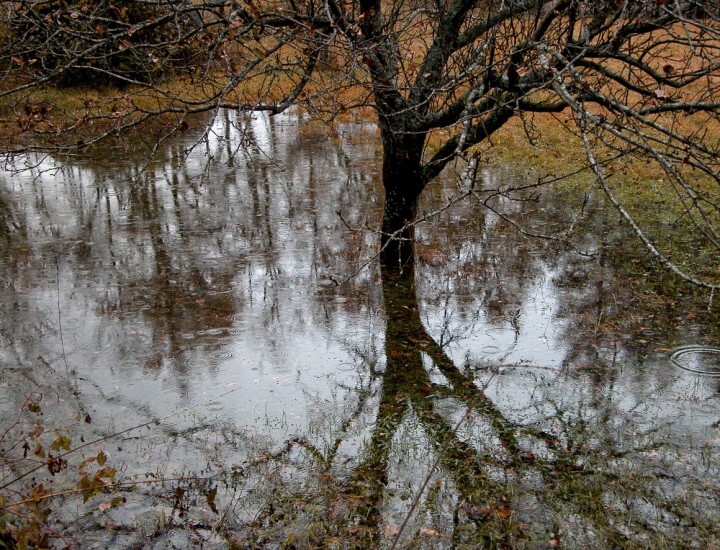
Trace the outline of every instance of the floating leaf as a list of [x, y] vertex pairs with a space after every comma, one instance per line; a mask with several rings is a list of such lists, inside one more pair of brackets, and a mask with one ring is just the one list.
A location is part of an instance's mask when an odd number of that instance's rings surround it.
[[71, 443], [72, 443], [71, 439], [64, 435], [60, 434], [56, 434], [55, 439], [51, 445], [51, 448], [56, 451], [64, 450], [69, 451], [71, 450]]
[[390, 536], [395, 536], [399, 534], [400, 530], [397, 524], [389, 524], [385, 526], [384, 530], [384, 534]]
[[68, 464], [66, 460], [61, 457], [55, 457], [51, 454], [49, 454], [49, 459], [47, 464], [49, 472], [53, 475], [62, 471], [67, 468]]
[[40, 443], [36, 443], [35, 448], [34, 446], [33, 452], [36, 456], [40, 458], [44, 458], [46, 456], [45, 451], [43, 447]]

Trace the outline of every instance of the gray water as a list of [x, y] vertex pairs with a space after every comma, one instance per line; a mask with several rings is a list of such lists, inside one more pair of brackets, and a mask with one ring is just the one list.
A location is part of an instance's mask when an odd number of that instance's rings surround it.
[[[153, 159], [129, 145], [97, 152], [89, 158], [14, 158], [0, 175], [0, 390], [3, 422], [10, 423], [29, 394], [41, 394], [48, 441], [58, 432], [72, 434], [74, 443], [112, 436], [77, 453], [80, 458], [104, 450], [125, 481], [193, 474], [205, 478], [180, 518], [171, 483], [142, 485], [117, 506], [107, 507], [108, 495], [58, 498], [52, 524], [81, 546], [194, 545], [274, 547], [284, 542], [302, 547], [393, 544], [440, 547], [469, 545], [546, 546], [556, 539], [569, 546], [718, 545], [720, 380], [674, 365], [671, 352], [683, 345], [717, 346], [717, 314], [699, 311], [690, 291], [681, 286], [661, 298], [662, 276], [631, 263], [622, 245], [628, 238], [600, 197], [592, 197], [570, 247], [524, 236], [495, 213], [470, 200], [444, 207], [463, 185], [451, 170], [425, 193], [422, 212], [442, 211], [418, 227], [415, 278], [396, 283], [383, 278], [375, 258], [382, 201], [376, 131], [372, 125], [341, 124], [336, 135], [322, 134], [300, 116], [249, 117], [222, 112], [206, 134], [190, 132], [163, 145]], [[491, 200], [492, 207], [539, 232], [556, 234], [576, 218], [579, 203], [572, 194], [546, 192], [522, 201], [503, 196]], [[484, 192], [534, 181], [531, 170], [487, 167], [476, 184]], [[219, 484], [218, 515], [209, 510], [202, 494]], [[58, 486], [72, 489], [76, 472], [70, 467]], [[22, 469], [3, 468], [5, 482]]]

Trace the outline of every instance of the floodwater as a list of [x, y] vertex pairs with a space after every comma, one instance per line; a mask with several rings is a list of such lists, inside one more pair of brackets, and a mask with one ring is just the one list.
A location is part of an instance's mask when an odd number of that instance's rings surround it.
[[[42, 480], [56, 492], [74, 490], [83, 459], [104, 452], [124, 489], [99, 491], [84, 502], [80, 495], [55, 496], [47, 523], [79, 547], [452, 547], [709, 547], [720, 544], [720, 391], [717, 307], [709, 313], [691, 290], [636, 262], [643, 255], [627, 252], [628, 237], [599, 196], [590, 196], [583, 212], [573, 192], [506, 192], [537, 180], [532, 172], [484, 167], [477, 182], [479, 199], [488, 199], [491, 211], [472, 198], [448, 206], [449, 199], [463, 191], [456, 174], [449, 173], [427, 190], [421, 210], [440, 213], [418, 226], [415, 273], [382, 274], [375, 258], [382, 201], [377, 135], [372, 125], [346, 124], [330, 137], [299, 116], [251, 117], [221, 112], [205, 134], [190, 131], [161, 145], [154, 158], [128, 144], [84, 158], [15, 158], [0, 175], [0, 351], [3, 445], [26, 438], [37, 418], [25, 408], [18, 425], [12, 425], [28, 395], [41, 402], [43, 429], [32, 436], [47, 446], [61, 433], [73, 439], [67, 469], [53, 477], [45, 469], [7, 486], [38, 462], [23, 460], [3, 469], [3, 490], [29, 491]], [[574, 221], [573, 247], [525, 236], [502, 217], [508, 216], [537, 233], [557, 234]]]

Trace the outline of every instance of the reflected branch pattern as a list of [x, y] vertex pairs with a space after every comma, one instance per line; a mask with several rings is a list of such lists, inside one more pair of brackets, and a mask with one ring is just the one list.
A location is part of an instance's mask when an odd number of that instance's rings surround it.
[[[358, 548], [387, 544], [416, 545], [425, 537], [442, 537], [443, 544], [472, 544], [487, 547], [522, 547], [538, 540], [552, 540], [566, 516], [593, 532], [600, 530], [606, 534], [603, 544], [623, 545], [628, 541], [627, 520], [642, 526], [643, 536], [662, 537], [643, 506], [684, 523], [690, 516], [673, 498], [654, 487], [657, 471], [627, 473], [624, 468], [640, 455], [659, 453], [667, 444], [653, 438], [653, 430], [626, 445], [607, 437], [602, 441], [603, 450], [597, 449], [596, 434], [612, 429], [617, 414], [607, 410], [610, 402], [596, 404], [569, 416], [563, 405], [545, 397], [548, 414], [539, 422], [513, 421], [488, 395], [478, 378], [456, 365], [445, 350], [428, 333], [421, 320], [413, 271], [384, 270], [382, 276], [385, 321], [385, 370], [378, 375], [377, 405], [369, 436], [364, 440], [358, 463], [347, 471], [337, 463], [337, 444], [329, 455], [296, 440], [311, 460], [321, 462], [328, 478], [327, 499], [322, 509], [332, 518], [329, 523], [311, 522], [324, 528], [318, 532], [310, 528], [292, 540], [303, 545], [350, 536]], [[432, 515], [432, 489], [443, 491], [449, 501], [444, 533], [414, 525], [409, 497], [421, 503], [418, 515]], [[398, 462], [410, 461], [408, 447], [427, 444], [425, 459], [401, 474], [410, 478], [413, 492], [405, 495], [404, 505], [396, 500]], [[278, 510], [284, 504], [273, 500], [260, 533], [278, 527]], [[466, 409], [458, 424], [447, 415], [449, 401]], [[614, 501], [629, 490], [637, 500], [624, 505]], [[536, 487], [532, 497], [522, 493], [521, 488], [528, 484]], [[482, 369], [491, 381], [499, 366]], [[432, 377], [433, 370], [442, 374], [442, 384]], [[606, 409], [603, 416], [590, 409], [595, 406]], [[431, 479], [429, 494], [420, 493]], [[308, 493], [300, 489], [299, 499]], [[301, 521], [296, 515], [288, 520]]]
[[[579, 217], [573, 192], [540, 193], [527, 176], [479, 165], [476, 200], [446, 202], [460, 188], [451, 173], [420, 208], [437, 214], [432, 223], [417, 224], [415, 269], [393, 270], [366, 261], [377, 253], [378, 233], [348, 229], [375, 226], [383, 211], [364, 188], [381, 185], [372, 128], [352, 123], [336, 136], [309, 139], [302, 116], [250, 117], [224, 112], [212, 119], [212, 129], [163, 144], [154, 160], [131, 155], [118, 166], [114, 149], [95, 159], [78, 158], [58, 171], [48, 160], [30, 171], [0, 175], [1, 221], [11, 233], [0, 236], [0, 396], [16, 416], [29, 392], [44, 393], [45, 425], [64, 430], [81, 409], [93, 418], [71, 434], [102, 439], [111, 461], [124, 465], [123, 480], [135, 484], [123, 503], [105, 510], [111, 495], [62, 496], [63, 508], [78, 512], [55, 520], [72, 541], [91, 535], [106, 545], [129, 546], [140, 522], [165, 519], [175, 535], [219, 537], [239, 547], [419, 547], [534, 547], [561, 542], [569, 547], [682, 546], [688, 541], [718, 542], [717, 379], [699, 378], [669, 365], [667, 349], [697, 340], [711, 345], [719, 336], [717, 319], [672, 280], [656, 278], [619, 244], [626, 237], [599, 194], [588, 196]], [[526, 221], [528, 208], [543, 216], [534, 229], [553, 231], [569, 223], [576, 225], [585, 256], [555, 241], [524, 239], [510, 221]], [[59, 339], [60, 317], [70, 372], [66, 379]], [[110, 518], [121, 527], [106, 530]]]

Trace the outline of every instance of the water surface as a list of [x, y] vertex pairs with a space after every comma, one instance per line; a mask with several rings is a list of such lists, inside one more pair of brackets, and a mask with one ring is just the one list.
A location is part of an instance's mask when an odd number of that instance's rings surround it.
[[[406, 278], [383, 274], [375, 261], [382, 197], [376, 134], [373, 126], [346, 124], [328, 136], [297, 115], [251, 118], [222, 112], [206, 133], [191, 132], [163, 145], [153, 159], [127, 145], [79, 159], [16, 158], [0, 176], [0, 364], [4, 422], [14, 416], [29, 392], [42, 393], [47, 430], [72, 432], [76, 442], [123, 432], [78, 454], [105, 451], [127, 480], [194, 474], [205, 479], [181, 506], [171, 483], [142, 486], [121, 505], [97, 511], [104, 497], [65, 502], [52, 516], [61, 530], [88, 545], [132, 545], [141, 537], [188, 546], [195, 538], [222, 547], [230, 540], [241, 546], [391, 545], [398, 535], [400, 545], [579, 546], [708, 545], [718, 543], [720, 379], [677, 367], [671, 351], [683, 345], [717, 346], [717, 315], [698, 311], [688, 288], [663, 293], [662, 274], [644, 271], [621, 246], [628, 238], [600, 197], [591, 197], [571, 247], [526, 236], [475, 199], [445, 207], [462, 188], [451, 170], [428, 190], [420, 210], [442, 212], [418, 227], [417, 268]], [[491, 207], [541, 233], [556, 234], [579, 214], [574, 193], [546, 192], [528, 195], [504, 193], [490, 201]], [[482, 199], [496, 190], [534, 181], [531, 171], [485, 167], [478, 185]], [[209, 510], [203, 494], [219, 485], [218, 515]], [[89, 413], [92, 423], [77, 426], [75, 412]]]

